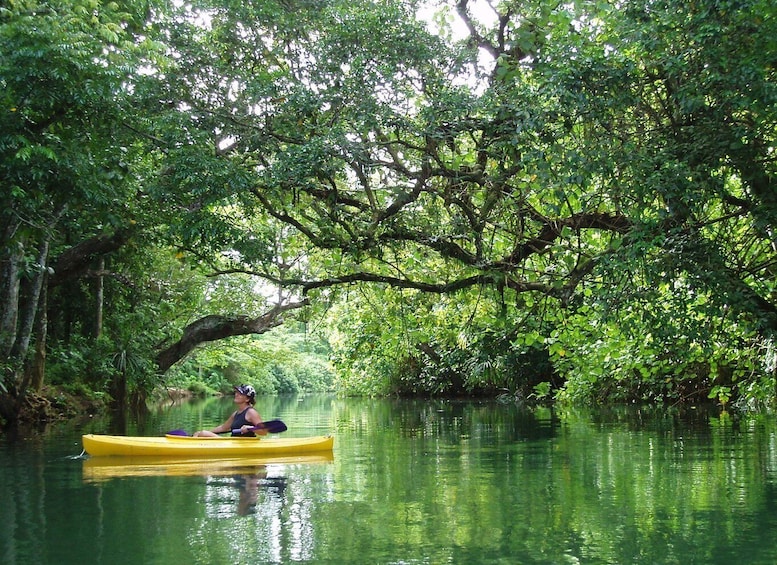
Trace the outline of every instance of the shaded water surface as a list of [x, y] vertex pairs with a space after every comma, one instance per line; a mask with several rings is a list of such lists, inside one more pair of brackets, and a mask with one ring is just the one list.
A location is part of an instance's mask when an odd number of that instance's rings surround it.
[[265, 418], [281, 417], [288, 425], [287, 437], [332, 433], [336, 437], [334, 455], [273, 462], [251, 460], [190, 465], [183, 462], [119, 462], [81, 458], [81, 433], [157, 435], [174, 428], [200, 429], [220, 423], [232, 407], [228, 398], [160, 408], [140, 420], [96, 419], [0, 437], [0, 564], [67, 564], [376, 563], [490, 563], [769, 564], [777, 562], [777, 424], [771, 415], [738, 416], [695, 410], [680, 412], [663, 409], [598, 411], [524, 409], [511, 405], [477, 402], [354, 400], [312, 395], [304, 398], [262, 398], [256, 406]]

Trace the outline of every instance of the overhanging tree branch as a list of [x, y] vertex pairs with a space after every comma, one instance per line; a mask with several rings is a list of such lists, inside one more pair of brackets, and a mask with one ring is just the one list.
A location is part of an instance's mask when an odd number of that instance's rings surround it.
[[49, 286], [54, 287], [74, 278], [78, 278], [88, 271], [90, 264], [94, 258], [119, 249], [128, 241], [132, 233], [132, 229], [121, 229], [111, 233], [104, 233], [85, 240], [63, 252], [57, 259], [53, 266], [54, 273], [49, 278]]
[[182, 336], [177, 342], [158, 353], [156, 359], [156, 364], [160, 373], [164, 373], [193, 350], [201, 343], [213, 341], [235, 336], [255, 334], [262, 334], [283, 323], [283, 314], [289, 311], [301, 308], [309, 304], [307, 299], [275, 306], [263, 315], [253, 318], [245, 316], [236, 316], [232, 317], [217, 315], [211, 315], [203, 317], [185, 327]]

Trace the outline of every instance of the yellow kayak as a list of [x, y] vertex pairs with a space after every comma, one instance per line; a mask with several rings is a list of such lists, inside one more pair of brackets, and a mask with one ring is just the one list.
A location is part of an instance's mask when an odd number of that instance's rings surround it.
[[160, 476], [226, 476], [255, 474], [265, 469], [267, 465], [290, 465], [331, 463], [334, 459], [331, 450], [322, 452], [298, 455], [274, 455], [239, 457], [222, 459], [154, 456], [117, 456], [93, 457], [83, 460], [83, 479], [87, 482], [100, 482], [114, 478]]
[[275, 438], [265, 439], [257, 437], [230, 437], [200, 438], [172, 435], [154, 437], [122, 436], [87, 434], [82, 436], [83, 449], [91, 456], [143, 456], [206, 457], [219, 458], [237, 456], [292, 455], [331, 451], [335, 440], [331, 435], [297, 438]]

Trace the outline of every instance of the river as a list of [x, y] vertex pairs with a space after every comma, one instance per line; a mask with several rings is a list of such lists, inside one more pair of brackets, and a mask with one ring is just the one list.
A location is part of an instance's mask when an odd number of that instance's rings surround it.
[[740, 416], [699, 409], [629, 408], [605, 410], [529, 409], [495, 402], [340, 399], [328, 395], [259, 398], [256, 406], [265, 419], [280, 418], [288, 425], [287, 437], [334, 434], [334, 456], [259, 465], [248, 462], [239, 468], [216, 465], [193, 469], [174, 464], [140, 467], [108, 465], [81, 455], [81, 433], [158, 435], [175, 428], [198, 429], [219, 424], [232, 408], [230, 398], [162, 406], [140, 419], [96, 417], [0, 437], [0, 564], [5, 565], [129, 565], [325, 563], [338, 564], [774, 564], [777, 559], [777, 420], [768, 414]]

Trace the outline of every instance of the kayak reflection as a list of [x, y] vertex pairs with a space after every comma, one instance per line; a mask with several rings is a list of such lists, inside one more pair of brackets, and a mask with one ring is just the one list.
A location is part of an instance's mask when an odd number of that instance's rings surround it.
[[334, 460], [332, 452], [323, 452], [309, 455], [287, 456], [248, 457], [221, 459], [151, 457], [99, 457], [84, 459], [83, 464], [83, 481], [89, 483], [97, 483], [115, 478], [151, 476], [255, 476], [258, 469], [270, 464], [313, 464], [330, 463]]

